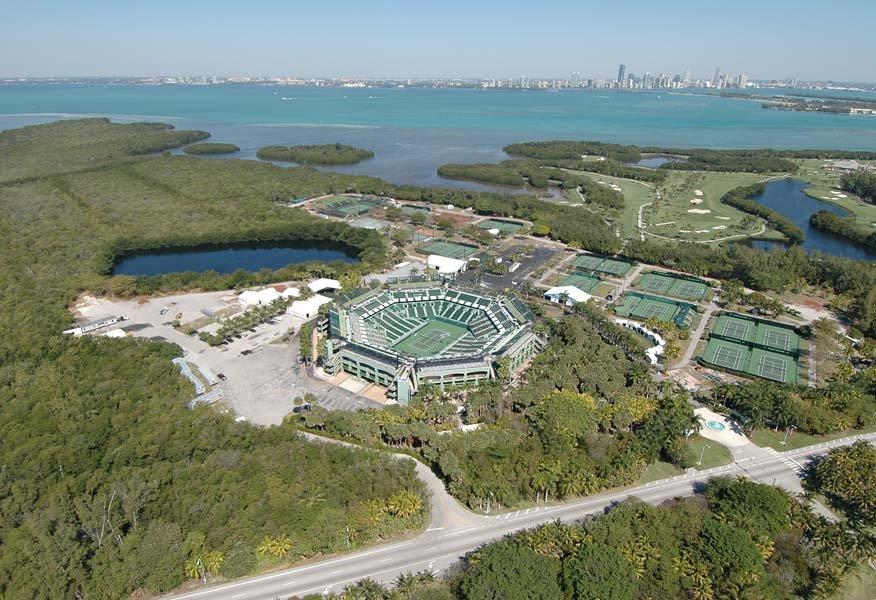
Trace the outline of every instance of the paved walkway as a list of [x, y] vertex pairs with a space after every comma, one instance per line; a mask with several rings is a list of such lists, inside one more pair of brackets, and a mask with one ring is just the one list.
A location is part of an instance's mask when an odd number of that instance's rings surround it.
[[714, 311], [718, 310], [718, 306], [712, 301], [710, 301], [700, 319], [698, 326], [691, 334], [687, 348], [680, 359], [673, 365], [672, 369], [680, 369], [687, 365], [692, 359], [697, 347], [698, 343], [703, 336], [708, 322]]

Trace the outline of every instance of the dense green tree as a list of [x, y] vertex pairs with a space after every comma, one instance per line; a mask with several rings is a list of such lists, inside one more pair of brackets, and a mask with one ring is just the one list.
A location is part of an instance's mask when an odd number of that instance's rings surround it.
[[562, 596], [557, 577], [558, 564], [554, 560], [540, 555], [525, 547], [506, 542], [499, 542], [480, 549], [470, 560], [471, 565], [462, 576], [458, 586], [460, 598], [466, 600], [555, 600]]
[[637, 575], [631, 563], [617, 550], [604, 544], [594, 543], [585, 545], [573, 556], [564, 562], [562, 572], [563, 586], [570, 598], [577, 600], [632, 600], [635, 596], [637, 588]]

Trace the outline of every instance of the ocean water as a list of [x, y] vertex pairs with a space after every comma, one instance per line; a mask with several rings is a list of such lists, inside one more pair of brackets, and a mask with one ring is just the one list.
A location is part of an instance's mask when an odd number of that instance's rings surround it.
[[352, 144], [375, 151], [375, 159], [334, 171], [374, 175], [396, 183], [423, 185], [455, 185], [470, 188], [487, 187], [439, 179], [435, 169], [446, 162], [494, 162], [507, 158], [500, 148], [511, 142], [552, 139], [586, 139], [669, 147], [717, 147], [834, 148], [876, 150], [876, 117], [821, 114], [763, 110], [758, 102], [704, 95], [669, 93], [549, 92], [510, 90], [304, 88], [246, 85], [198, 86], [85, 86], [19, 84], [0, 86], [0, 129], [81, 116], [108, 116], [118, 121], [160, 120], [182, 128], [201, 128], [212, 132], [214, 140], [234, 143], [241, 147], [240, 158], [254, 158], [257, 148], [269, 144], [323, 143], [336, 142]]
[[[398, 88], [305, 88], [253, 85], [189, 86], [114, 86], [13, 84], [0, 86], [0, 130], [82, 116], [105, 116], [119, 122], [150, 120], [170, 123], [179, 128], [198, 128], [211, 132], [213, 141], [234, 143], [242, 149], [239, 153], [221, 156], [254, 159], [258, 148], [272, 144], [347, 143], [374, 151], [376, 157], [356, 165], [325, 168], [333, 171], [376, 176], [398, 184], [496, 190], [495, 186], [443, 179], [436, 174], [437, 166], [450, 162], [497, 162], [508, 158], [501, 148], [510, 143], [531, 140], [582, 139], [677, 148], [822, 148], [876, 151], [876, 117], [764, 110], [757, 101], [725, 98], [712, 94], [651, 92], [633, 93], [567, 91], [479, 90]], [[861, 250], [834, 238], [830, 244], [817, 244], [815, 235], [807, 247], [859, 257]], [[793, 202], [781, 201], [775, 208], [793, 211]], [[789, 190], [797, 203], [800, 191]]]

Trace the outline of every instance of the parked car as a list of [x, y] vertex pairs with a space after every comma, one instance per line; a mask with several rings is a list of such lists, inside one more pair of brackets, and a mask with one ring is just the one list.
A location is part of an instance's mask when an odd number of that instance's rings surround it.
[[240, 352], [241, 356], [247, 356], [251, 354], [252, 354], [252, 350], [248, 349], [246, 349]]
[[293, 407], [293, 413], [298, 414], [303, 412], [307, 412], [311, 411], [312, 407], [312, 405], [308, 403], [306, 403], [299, 406], [297, 406]]
[[220, 373], [216, 375], [220, 380], [225, 381], [227, 380], [227, 378], [224, 374]]

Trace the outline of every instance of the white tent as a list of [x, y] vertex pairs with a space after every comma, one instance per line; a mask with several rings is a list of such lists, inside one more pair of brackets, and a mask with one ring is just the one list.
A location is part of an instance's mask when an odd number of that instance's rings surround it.
[[287, 310], [287, 313], [299, 318], [308, 319], [313, 317], [318, 313], [319, 307], [332, 301], [332, 299], [321, 295], [315, 295], [305, 300], [294, 301]]
[[543, 294], [545, 298], [555, 303], [563, 302], [568, 306], [573, 306], [577, 304], [589, 301], [593, 296], [574, 286], [558, 286], [550, 289]]
[[282, 291], [281, 294], [284, 299], [300, 297], [301, 293], [299, 288], [293, 287], [288, 287]]
[[325, 290], [337, 290], [341, 289], [341, 285], [339, 281], [333, 279], [321, 278], [307, 284], [309, 288], [313, 293], [317, 294]]
[[273, 288], [269, 287], [259, 291], [248, 290], [241, 293], [238, 298], [241, 303], [246, 307], [261, 305], [267, 305], [277, 299], [282, 297], [280, 292]]
[[433, 268], [438, 270], [439, 274], [446, 275], [454, 275], [466, 269], [467, 261], [436, 255], [429, 255], [427, 262], [428, 268]]

